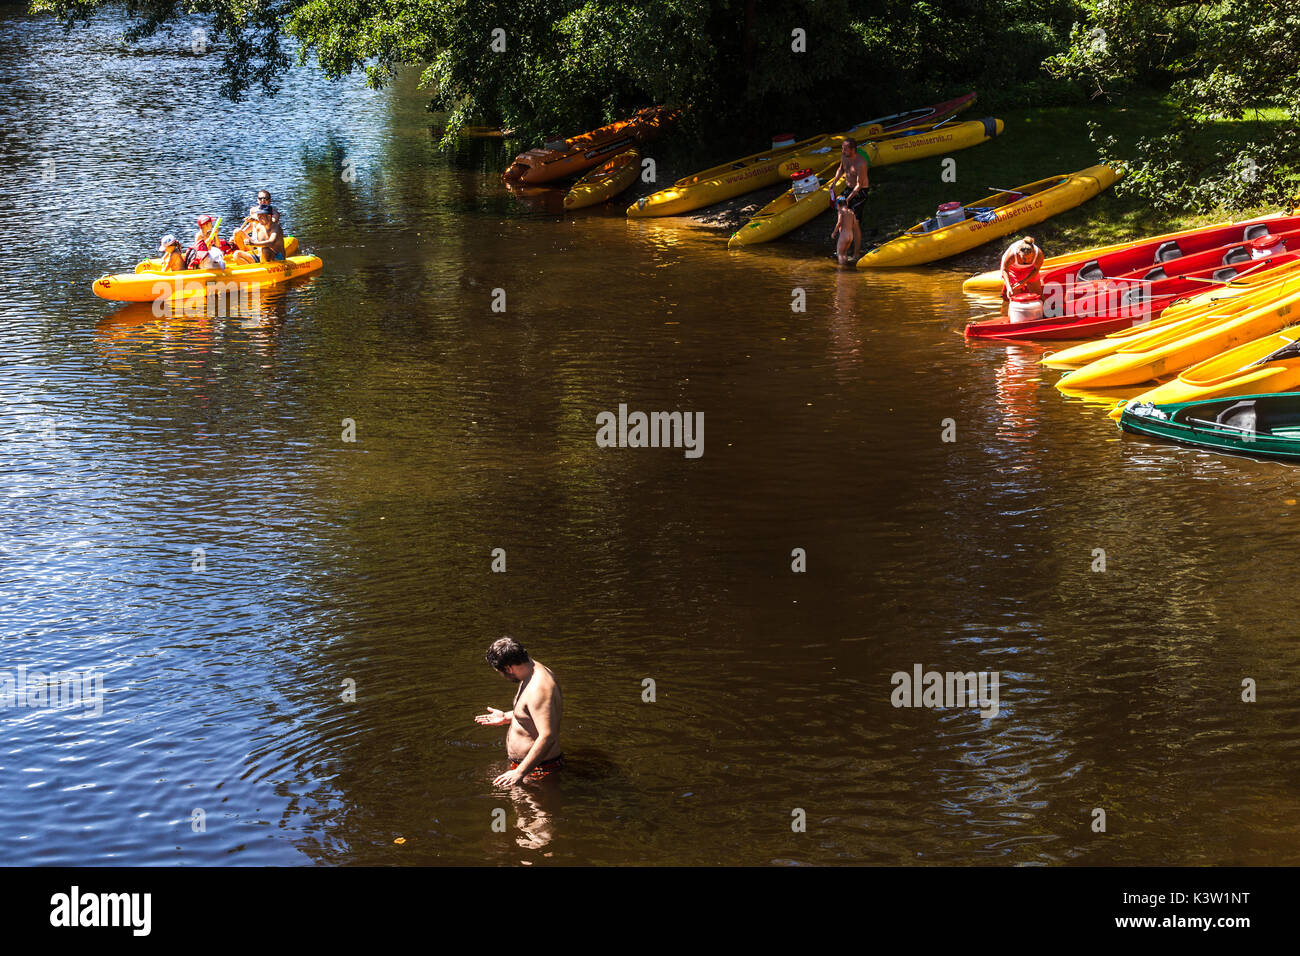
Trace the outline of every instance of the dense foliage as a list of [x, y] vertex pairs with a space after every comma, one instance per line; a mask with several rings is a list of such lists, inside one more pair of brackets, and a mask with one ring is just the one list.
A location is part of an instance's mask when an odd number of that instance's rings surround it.
[[1219, 207], [1236, 208], [1287, 203], [1295, 194], [1300, 112], [1300, 3], [1295, 0], [1226, 0], [1214, 3], [1185, 0], [1084, 0], [1085, 20], [1074, 30], [1069, 48], [1047, 62], [1052, 72], [1081, 79], [1094, 94], [1124, 104], [1127, 95], [1146, 88], [1169, 92], [1173, 117], [1134, 142], [1121, 144], [1099, 127], [1091, 134], [1107, 158], [1124, 162], [1129, 172], [1120, 189], [1138, 194], [1155, 207], [1200, 211]]
[[[224, 40], [229, 93], [257, 84], [272, 86], [283, 65], [282, 41], [292, 38], [302, 59], [314, 56], [331, 77], [364, 68], [372, 85], [383, 85], [401, 65], [421, 66], [436, 108], [451, 111], [450, 130], [464, 122], [498, 122], [535, 135], [575, 131], [652, 102], [687, 104], [698, 129], [787, 127], [805, 132], [979, 88], [986, 101], [1069, 96], [1070, 83], [1053, 83], [1040, 68], [1044, 57], [1063, 49], [1078, 6], [1075, 0], [560, 0], [526, 4], [487, 0], [126, 0], [140, 37], [175, 15], [206, 14]], [[72, 22], [112, 0], [34, 0], [34, 6]]]
[[[1088, 95], [1110, 99], [1117, 107], [1159, 99], [1170, 108], [1153, 115], [1149, 134], [1121, 144], [1099, 128], [1092, 135], [1106, 158], [1124, 162], [1130, 173], [1121, 186], [1160, 207], [1192, 210], [1281, 202], [1292, 194], [1300, 99], [1300, 0], [626, 0], [548, 0], [539, 4], [490, 0], [124, 0], [137, 38], [182, 15], [206, 16], [225, 56], [225, 92], [234, 97], [259, 86], [271, 91], [292, 58], [315, 58], [330, 77], [364, 69], [371, 85], [384, 85], [404, 65], [422, 68], [434, 108], [449, 111], [448, 138], [463, 123], [500, 123], [535, 139], [573, 133], [655, 102], [685, 104], [696, 131], [764, 136], [778, 128], [807, 133], [978, 88], [986, 109], [1083, 101]], [[115, 2], [111, 0], [33, 0], [33, 6], [72, 23]]]

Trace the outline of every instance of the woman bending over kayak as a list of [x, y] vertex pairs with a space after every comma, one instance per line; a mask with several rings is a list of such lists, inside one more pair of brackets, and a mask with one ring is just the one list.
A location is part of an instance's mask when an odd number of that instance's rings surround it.
[[1004, 296], [1008, 298], [1020, 291], [1041, 296], [1043, 288], [1040, 272], [1043, 261], [1043, 254], [1032, 236], [1027, 236], [1008, 247], [1001, 260], [1001, 269]]

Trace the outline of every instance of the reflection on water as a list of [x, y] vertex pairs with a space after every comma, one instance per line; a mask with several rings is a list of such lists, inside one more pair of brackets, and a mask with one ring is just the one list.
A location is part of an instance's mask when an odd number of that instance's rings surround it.
[[[16, 861], [58, 863], [1297, 863], [1297, 685], [1300, 661], [1284, 587], [1300, 526], [1292, 469], [1121, 437], [1099, 408], [1061, 399], [1033, 347], [964, 345], [960, 330], [984, 306], [962, 295], [953, 270], [866, 274], [836, 268], [825, 249], [780, 242], [731, 255], [724, 231], [594, 209], [575, 216], [520, 202], [498, 182], [506, 147], [478, 140], [451, 157], [434, 151], [422, 97], [409, 80], [383, 94], [301, 73], [277, 100], [173, 105], [162, 95], [180, 68], [203, 74], [184, 27], [127, 56], [109, 19], [70, 36], [45, 20], [0, 14], [0, 195], [25, 258], [0, 257], [0, 361], [0, 488], [8, 504], [0, 549], [1, 668], [96, 669], [105, 674], [105, 713], [97, 718], [23, 707], [0, 712], [0, 836]], [[126, 268], [197, 210], [233, 215], [266, 186], [323, 271], [234, 315], [113, 305], [88, 293], [97, 275]], [[566, 690], [565, 771], [543, 790], [493, 791], [504, 742], [471, 719], [502, 692], [481, 653], [501, 633], [514, 634], [555, 669]], [[595, 446], [595, 414], [618, 407], [703, 411], [708, 422], [705, 457]], [[889, 675], [917, 664], [940, 670], [1000, 670], [1003, 714], [891, 707]], [[1242, 678], [1260, 681], [1260, 703], [1239, 703]], [[1109, 834], [1088, 829], [1095, 806], [1108, 809]], [[507, 551], [508, 573], [489, 571], [492, 549]], [[792, 809], [807, 811], [807, 833], [791, 831]], [[807, 553], [807, 572], [791, 572], [793, 549]]]

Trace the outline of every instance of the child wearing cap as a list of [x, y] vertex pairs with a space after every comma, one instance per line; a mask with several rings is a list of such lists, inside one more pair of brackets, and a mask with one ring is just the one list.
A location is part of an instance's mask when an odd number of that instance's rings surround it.
[[182, 271], [186, 268], [184, 257], [181, 253], [179, 240], [173, 235], [169, 234], [162, 237], [158, 251], [162, 254], [159, 270], [163, 272]]
[[193, 247], [196, 251], [205, 249], [216, 241], [217, 237], [213, 227], [215, 220], [211, 214], [202, 214], [197, 217], [196, 221], [197, 227]]

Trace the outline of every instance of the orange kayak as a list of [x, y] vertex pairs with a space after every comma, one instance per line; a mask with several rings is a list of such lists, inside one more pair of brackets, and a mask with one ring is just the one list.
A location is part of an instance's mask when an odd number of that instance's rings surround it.
[[682, 110], [663, 106], [641, 109], [630, 118], [571, 138], [551, 142], [518, 155], [502, 176], [506, 180], [538, 185], [578, 175], [630, 148], [654, 140], [679, 119]]

